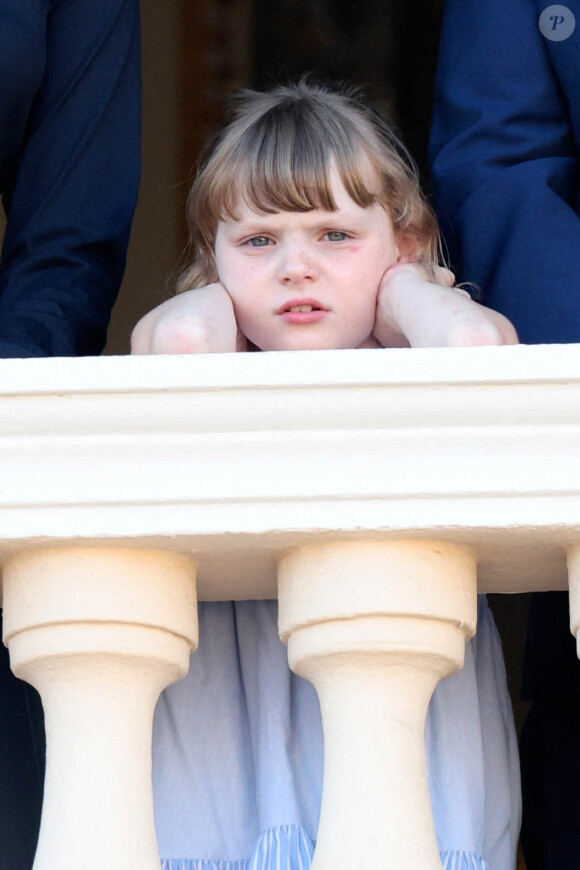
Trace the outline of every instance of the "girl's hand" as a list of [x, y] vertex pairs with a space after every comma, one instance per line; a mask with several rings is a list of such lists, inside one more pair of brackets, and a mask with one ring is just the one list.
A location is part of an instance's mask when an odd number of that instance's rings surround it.
[[168, 300], [144, 316], [134, 328], [131, 339], [131, 354], [183, 354], [233, 352], [247, 349], [246, 339], [238, 330], [232, 302], [224, 287], [217, 282], [204, 287], [185, 292]]
[[395, 264], [385, 272], [379, 289], [374, 333], [375, 337], [383, 347], [426, 347], [494, 345], [518, 344], [518, 339], [514, 327], [506, 317], [473, 301], [466, 291], [453, 287], [454, 276], [448, 269], [438, 268], [436, 277], [440, 283], [432, 283], [422, 267], [415, 264]]

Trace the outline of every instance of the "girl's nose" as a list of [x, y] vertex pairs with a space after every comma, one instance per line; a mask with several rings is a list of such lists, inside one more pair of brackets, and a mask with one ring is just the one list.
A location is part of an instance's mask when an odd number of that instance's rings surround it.
[[281, 283], [286, 284], [298, 283], [304, 281], [311, 281], [316, 280], [318, 274], [318, 270], [315, 263], [315, 259], [310, 251], [304, 246], [293, 246], [283, 252], [281, 258], [279, 268], [279, 279]]

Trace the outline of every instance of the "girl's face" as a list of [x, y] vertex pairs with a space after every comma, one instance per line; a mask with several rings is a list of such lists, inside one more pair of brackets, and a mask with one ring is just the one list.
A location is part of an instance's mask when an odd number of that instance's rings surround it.
[[377, 204], [363, 209], [352, 200], [335, 171], [332, 176], [332, 187], [337, 209], [331, 212], [324, 211], [263, 213], [254, 211], [242, 202], [237, 209], [239, 220], [225, 219], [218, 224], [215, 251], [218, 277], [232, 299], [238, 323], [245, 336], [261, 350], [338, 349], [377, 345], [372, 337], [379, 286], [386, 270], [398, 261], [400, 253], [392, 222], [385, 210]]

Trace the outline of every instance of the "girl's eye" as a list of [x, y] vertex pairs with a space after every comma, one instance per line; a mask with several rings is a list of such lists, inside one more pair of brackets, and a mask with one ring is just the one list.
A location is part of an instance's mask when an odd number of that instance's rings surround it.
[[265, 236], [256, 236], [247, 240], [246, 244], [255, 247], [264, 247], [270, 244], [271, 239]]
[[326, 237], [328, 241], [333, 242], [338, 242], [343, 241], [347, 238], [347, 234], [342, 231], [333, 231], [335, 230], [326, 232]]

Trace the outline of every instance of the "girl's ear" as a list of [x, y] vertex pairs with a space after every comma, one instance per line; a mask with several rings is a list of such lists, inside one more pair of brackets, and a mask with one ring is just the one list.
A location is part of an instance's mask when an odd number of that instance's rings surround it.
[[416, 236], [412, 234], [401, 234], [397, 236], [397, 244], [398, 252], [397, 263], [415, 263], [419, 261], [421, 252], [419, 242]]

